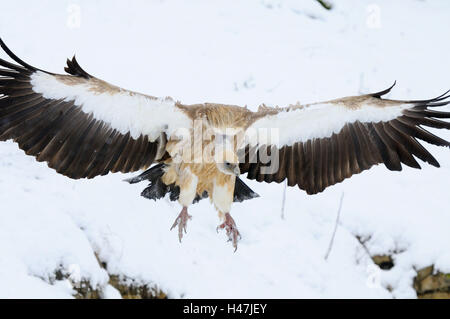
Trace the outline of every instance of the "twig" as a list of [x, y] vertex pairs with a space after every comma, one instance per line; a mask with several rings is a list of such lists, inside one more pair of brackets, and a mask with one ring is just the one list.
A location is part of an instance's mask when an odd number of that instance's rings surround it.
[[340, 200], [340, 202], [336, 220], [335, 227], [333, 233], [327, 252], [325, 256], [325, 260], [327, 260], [332, 248], [335, 236], [337, 231], [337, 227], [339, 222], [340, 216], [344, 195], [344, 193], [342, 193]]
[[369, 239], [371, 238], [369, 237], [368, 239], [364, 240], [363, 239], [361, 236], [356, 235], [355, 238], [356, 238], [363, 248], [365, 252], [366, 252], [370, 259], [372, 259], [372, 257], [366, 245], [365, 246], [365, 242]]
[[285, 218], [284, 213], [285, 209], [286, 193], [287, 186], [287, 182], [285, 179], [284, 188], [282, 201], [281, 212], [281, 217], [284, 221]]
[[333, 8], [332, 4], [325, 0], [316, 0], [322, 7], [328, 10], [331, 10]]

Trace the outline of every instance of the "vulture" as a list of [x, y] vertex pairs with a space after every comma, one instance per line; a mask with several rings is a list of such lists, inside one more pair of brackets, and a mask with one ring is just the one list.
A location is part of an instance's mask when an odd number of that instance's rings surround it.
[[437, 109], [450, 103], [449, 91], [435, 98], [423, 100], [394, 100], [382, 98], [393, 86], [380, 92], [331, 100], [325, 102], [274, 107], [263, 105], [256, 111], [233, 105], [210, 103], [187, 105], [168, 97], [162, 98], [129, 91], [113, 85], [91, 75], [82, 69], [75, 58], [67, 60], [66, 74], [56, 74], [33, 67], [20, 59], [0, 40], [1, 47], [15, 63], [0, 59], [0, 141], [13, 140], [23, 150], [59, 173], [73, 179], [92, 178], [112, 172], [128, 173], [143, 170], [139, 176], [126, 180], [131, 183], [145, 181], [150, 182], [141, 195], [154, 200], [168, 196], [171, 200], [179, 202], [182, 208], [171, 229], [177, 228], [180, 242], [189, 219], [188, 206], [208, 197], [221, 218], [218, 229], [224, 229], [236, 250], [240, 234], [230, 213], [232, 203], [258, 197], [239, 177], [246, 173], [246, 178], [267, 183], [286, 181], [288, 186], [297, 186], [308, 194], [318, 194], [328, 187], [379, 164], [384, 164], [388, 170], [401, 171], [403, 164], [420, 170], [419, 159], [439, 168], [439, 163], [419, 141], [423, 141], [439, 146], [450, 147], [450, 143], [428, 131], [425, 127], [450, 129], [450, 123], [444, 120], [450, 118], [450, 112]]

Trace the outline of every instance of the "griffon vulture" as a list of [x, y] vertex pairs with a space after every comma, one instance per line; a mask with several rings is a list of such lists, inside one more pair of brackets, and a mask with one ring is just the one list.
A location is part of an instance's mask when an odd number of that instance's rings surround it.
[[22, 61], [0, 41], [1, 47], [17, 64], [0, 59], [0, 118], [0, 141], [13, 139], [26, 154], [35, 156], [38, 161], [44, 161], [59, 173], [74, 179], [93, 177], [119, 171], [124, 173], [148, 169], [140, 175], [127, 181], [134, 183], [145, 180], [151, 181], [141, 195], [155, 200], [168, 195], [171, 200], [177, 200], [183, 208], [172, 227], [177, 227], [180, 242], [190, 216], [186, 208], [193, 203], [207, 197], [214, 204], [222, 223], [218, 228], [225, 229], [235, 248], [240, 235], [230, 212], [232, 201], [241, 201], [258, 196], [238, 176], [247, 173], [247, 178], [269, 183], [287, 181], [288, 186], [297, 186], [311, 195], [321, 192], [326, 188], [381, 163], [391, 170], [400, 171], [403, 164], [415, 168], [421, 168], [416, 158], [437, 167], [439, 163], [417, 140], [422, 140], [435, 145], [449, 147], [450, 143], [426, 130], [423, 126], [450, 129], [450, 123], [442, 120], [450, 117], [450, 113], [435, 109], [450, 103], [448, 92], [434, 99], [407, 101], [393, 100], [381, 98], [393, 87], [380, 92], [317, 103], [276, 108], [262, 106], [255, 112], [243, 107], [210, 103], [186, 105], [169, 98], [159, 98], [130, 91], [114, 86], [87, 73], [80, 67], [75, 58], [67, 60], [66, 75], [56, 74], [41, 70]]

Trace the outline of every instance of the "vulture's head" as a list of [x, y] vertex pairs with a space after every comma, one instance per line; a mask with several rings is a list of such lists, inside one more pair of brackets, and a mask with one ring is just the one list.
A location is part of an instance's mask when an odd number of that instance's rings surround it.
[[216, 143], [214, 154], [214, 160], [216, 164], [219, 171], [225, 174], [230, 175], [240, 176], [239, 161], [235, 147], [235, 143], [224, 142], [222, 139], [222, 142]]
[[239, 163], [237, 162], [233, 162], [225, 161], [222, 163], [217, 163], [218, 170], [225, 174], [230, 175], [234, 175], [239, 176], [240, 174]]

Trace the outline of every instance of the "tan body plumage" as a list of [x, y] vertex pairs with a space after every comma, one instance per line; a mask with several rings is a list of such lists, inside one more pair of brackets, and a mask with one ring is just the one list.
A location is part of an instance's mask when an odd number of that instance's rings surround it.
[[[229, 172], [225, 173], [218, 168], [215, 150], [216, 135], [220, 130], [224, 135], [231, 126], [241, 132], [245, 130], [250, 118], [254, 118], [254, 113], [240, 107], [216, 104], [205, 104], [190, 106], [186, 106], [179, 104], [178, 107], [188, 114], [197, 125], [193, 126], [201, 129], [190, 131], [191, 139], [202, 141], [201, 149], [191, 148], [192, 157], [196, 159], [194, 163], [186, 158], [180, 163], [176, 163], [172, 160], [183, 156], [184, 140], [173, 139], [169, 140], [166, 146], [166, 150], [170, 154], [170, 158], [165, 161], [167, 165], [166, 171], [162, 178], [163, 182], [168, 185], [174, 183], [181, 188], [179, 201], [182, 206], [187, 206], [191, 204], [195, 197], [207, 193], [210, 200], [214, 205], [221, 219], [225, 219], [225, 214], [230, 212], [232, 202], [236, 176]], [[221, 149], [226, 153], [220, 160], [225, 161], [225, 157], [229, 158], [234, 170], [239, 164], [237, 156], [237, 143], [235, 142]], [[204, 151], [211, 149], [210, 153]]]

